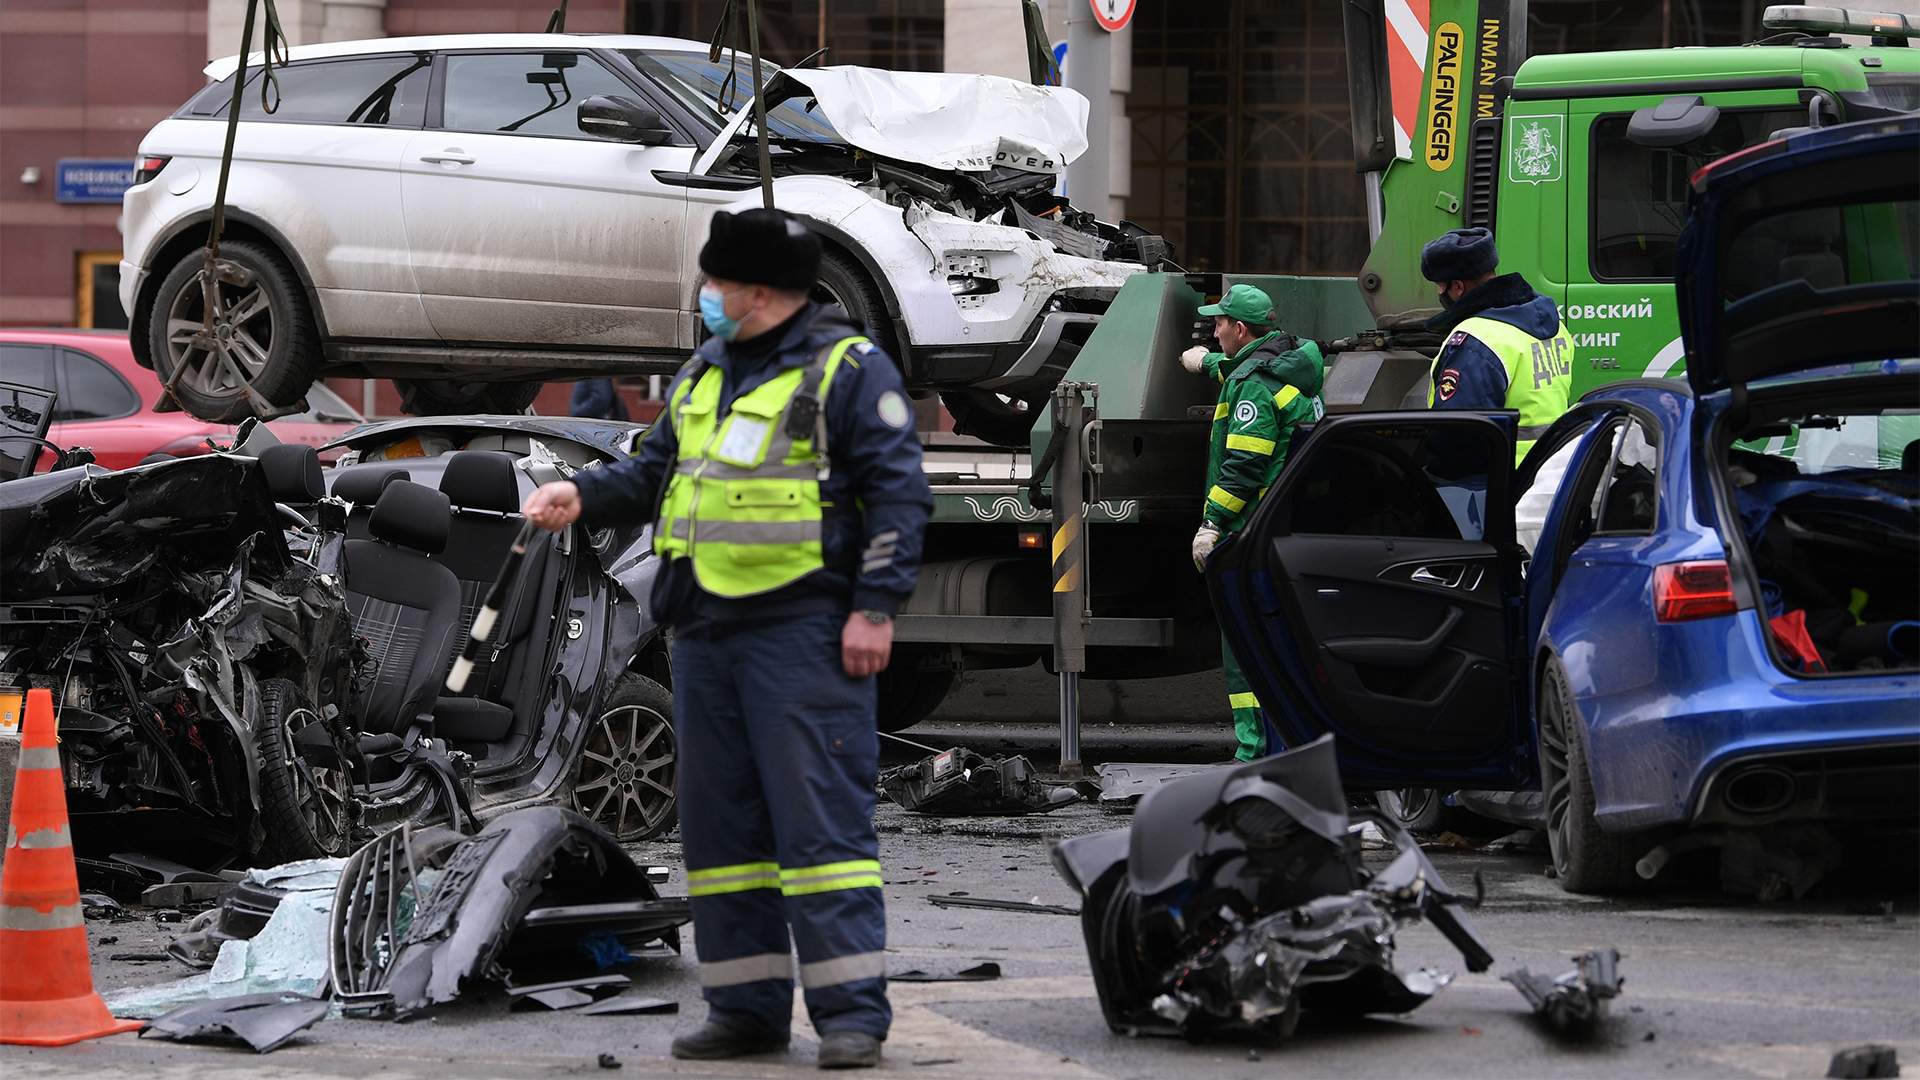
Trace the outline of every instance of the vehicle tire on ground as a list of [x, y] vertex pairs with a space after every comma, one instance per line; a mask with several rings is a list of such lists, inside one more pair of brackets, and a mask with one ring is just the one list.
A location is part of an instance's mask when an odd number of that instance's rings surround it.
[[958, 674], [950, 670], [919, 668], [910, 654], [904, 655], [896, 648], [891, 666], [877, 676], [876, 714], [878, 730], [887, 734], [904, 731], [929, 717], [951, 692]]
[[1634, 870], [1637, 859], [1651, 843], [1641, 836], [1603, 832], [1594, 818], [1595, 801], [1585, 727], [1574, 704], [1564, 670], [1557, 659], [1548, 661], [1540, 681], [1538, 715], [1541, 781], [1546, 797], [1547, 831], [1553, 866], [1560, 885], [1567, 891], [1589, 895], [1641, 891], [1648, 885]]
[[904, 362], [897, 348], [897, 340], [880, 291], [854, 259], [834, 251], [823, 252], [817, 283], [811, 294], [815, 301], [838, 304], [845, 310], [850, 321], [864, 330], [869, 339], [899, 364]]
[[394, 380], [402, 399], [401, 409], [404, 413], [421, 416], [439, 416], [473, 414], [496, 415], [516, 415], [524, 413], [537, 397], [544, 384], [537, 382], [464, 383], [425, 380]]
[[344, 769], [323, 767], [310, 762], [295, 749], [295, 737], [308, 726], [327, 723], [295, 683], [286, 679], [267, 679], [259, 684], [260, 708], [254, 735], [261, 770], [259, 785], [265, 837], [259, 856], [264, 866], [304, 859], [346, 855], [352, 845], [351, 780]]
[[571, 782], [572, 808], [600, 825], [621, 842], [637, 842], [661, 836], [677, 825], [677, 743], [672, 726], [672, 696], [654, 680], [630, 672], [615, 683], [599, 714], [587, 727], [584, 745]]
[[197, 248], [182, 257], [160, 281], [149, 317], [149, 353], [162, 384], [174, 380], [176, 370], [185, 367], [173, 385], [176, 401], [193, 417], [212, 422], [237, 422], [257, 414], [245, 390], [248, 386], [273, 406], [290, 406], [300, 401], [312, 382], [320, 356], [320, 340], [309, 298], [290, 264], [271, 248], [254, 242], [234, 241], [221, 244], [220, 259], [240, 269], [244, 284], [223, 282], [218, 286], [226, 318], [216, 325], [216, 332], [231, 344], [227, 354], [238, 368], [222, 362], [212, 351], [195, 346], [190, 340], [204, 328], [203, 251]]
[[1511, 831], [1516, 827], [1492, 819], [1470, 810], [1446, 803], [1447, 792], [1429, 788], [1403, 788], [1375, 791], [1376, 804], [1381, 812], [1415, 835], [1436, 835], [1450, 832], [1468, 840], [1490, 839]]

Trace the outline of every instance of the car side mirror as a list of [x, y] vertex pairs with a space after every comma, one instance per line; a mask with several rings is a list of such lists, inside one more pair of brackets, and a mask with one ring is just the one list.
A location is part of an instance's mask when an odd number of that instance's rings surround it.
[[673, 142], [674, 133], [656, 110], [624, 96], [597, 95], [588, 98], [577, 107], [577, 124], [581, 131], [599, 138], [645, 145], [657, 145]]
[[1705, 104], [1699, 95], [1682, 95], [1668, 98], [1657, 105], [1645, 107], [1635, 111], [1630, 118], [1627, 131], [1627, 141], [1641, 146], [1662, 148], [1677, 146], [1704, 136], [1714, 128], [1721, 116], [1718, 107]]

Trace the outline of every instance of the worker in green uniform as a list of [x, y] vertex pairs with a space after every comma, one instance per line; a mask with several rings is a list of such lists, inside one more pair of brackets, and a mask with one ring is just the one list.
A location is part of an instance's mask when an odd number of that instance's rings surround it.
[[[1325, 415], [1320, 395], [1324, 376], [1323, 356], [1316, 342], [1299, 340], [1275, 326], [1275, 311], [1268, 293], [1248, 284], [1234, 284], [1218, 303], [1198, 308], [1202, 316], [1213, 316], [1220, 352], [1195, 346], [1182, 355], [1182, 363], [1190, 372], [1207, 374], [1221, 384], [1211, 433], [1203, 521], [1193, 539], [1192, 554], [1196, 567], [1204, 573], [1206, 560], [1223, 536], [1238, 532], [1283, 469], [1296, 429]], [[1269, 746], [1259, 702], [1223, 636], [1222, 660], [1237, 741], [1236, 758], [1251, 761], [1279, 748]]]

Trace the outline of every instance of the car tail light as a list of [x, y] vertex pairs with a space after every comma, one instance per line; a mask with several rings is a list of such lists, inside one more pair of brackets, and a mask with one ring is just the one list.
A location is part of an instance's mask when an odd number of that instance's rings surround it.
[[135, 185], [143, 184], [155, 178], [171, 159], [170, 157], [149, 155], [137, 158], [134, 180]]
[[1731, 614], [1736, 611], [1728, 566], [1723, 560], [1672, 563], [1656, 567], [1654, 577], [1654, 599], [1657, 617], [1660, 622], [1678, 622]]

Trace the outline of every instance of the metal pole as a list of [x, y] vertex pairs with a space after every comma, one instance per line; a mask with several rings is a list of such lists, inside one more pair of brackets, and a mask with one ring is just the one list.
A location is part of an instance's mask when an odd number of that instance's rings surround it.
[[1088, 3], [1070, 3], [1066, 24], [1068, 43], [1065, 79], [1068, 87], [1081, 93], [1088, 100], [1087, 150], [1065, 168], [1066, 194], [1077, 209], [1104, 218], [1110, 212], [1111, 180], [1110, 172], [1113, 99], [1112, 86], [1112, 36], [1095, 21]]
[[758, 0], [747, 0], [749, 39], [754, 87], [754, 117], [757, 134], [757, 153], [764, 208], [774, 209], [774, 203], [764, 99], [764, 84], [762, 78], [760, 44], [758, 30]]
[[1086, 667], [1086, 596], [1087, 592], [1085, 514], [1081, 441], [1086, 417], [1082, 383], [1064, 381], [1055, 389], [1053, 439], [1062, 440], [1056, 462], [1052, 499], [1054, 528], [1052, 537], [1054, 660], [1059, 682], [1060, 750], [1059, 774], [1065, 779], [1084, 776], [1080, 743], [1080, 678]]
[[1370, 245], [1377, 243], [1384, 226], [1384, 206], [1382, 192], [1383, 173], [1378, 171], [1364, 173], [1366, 208]]

